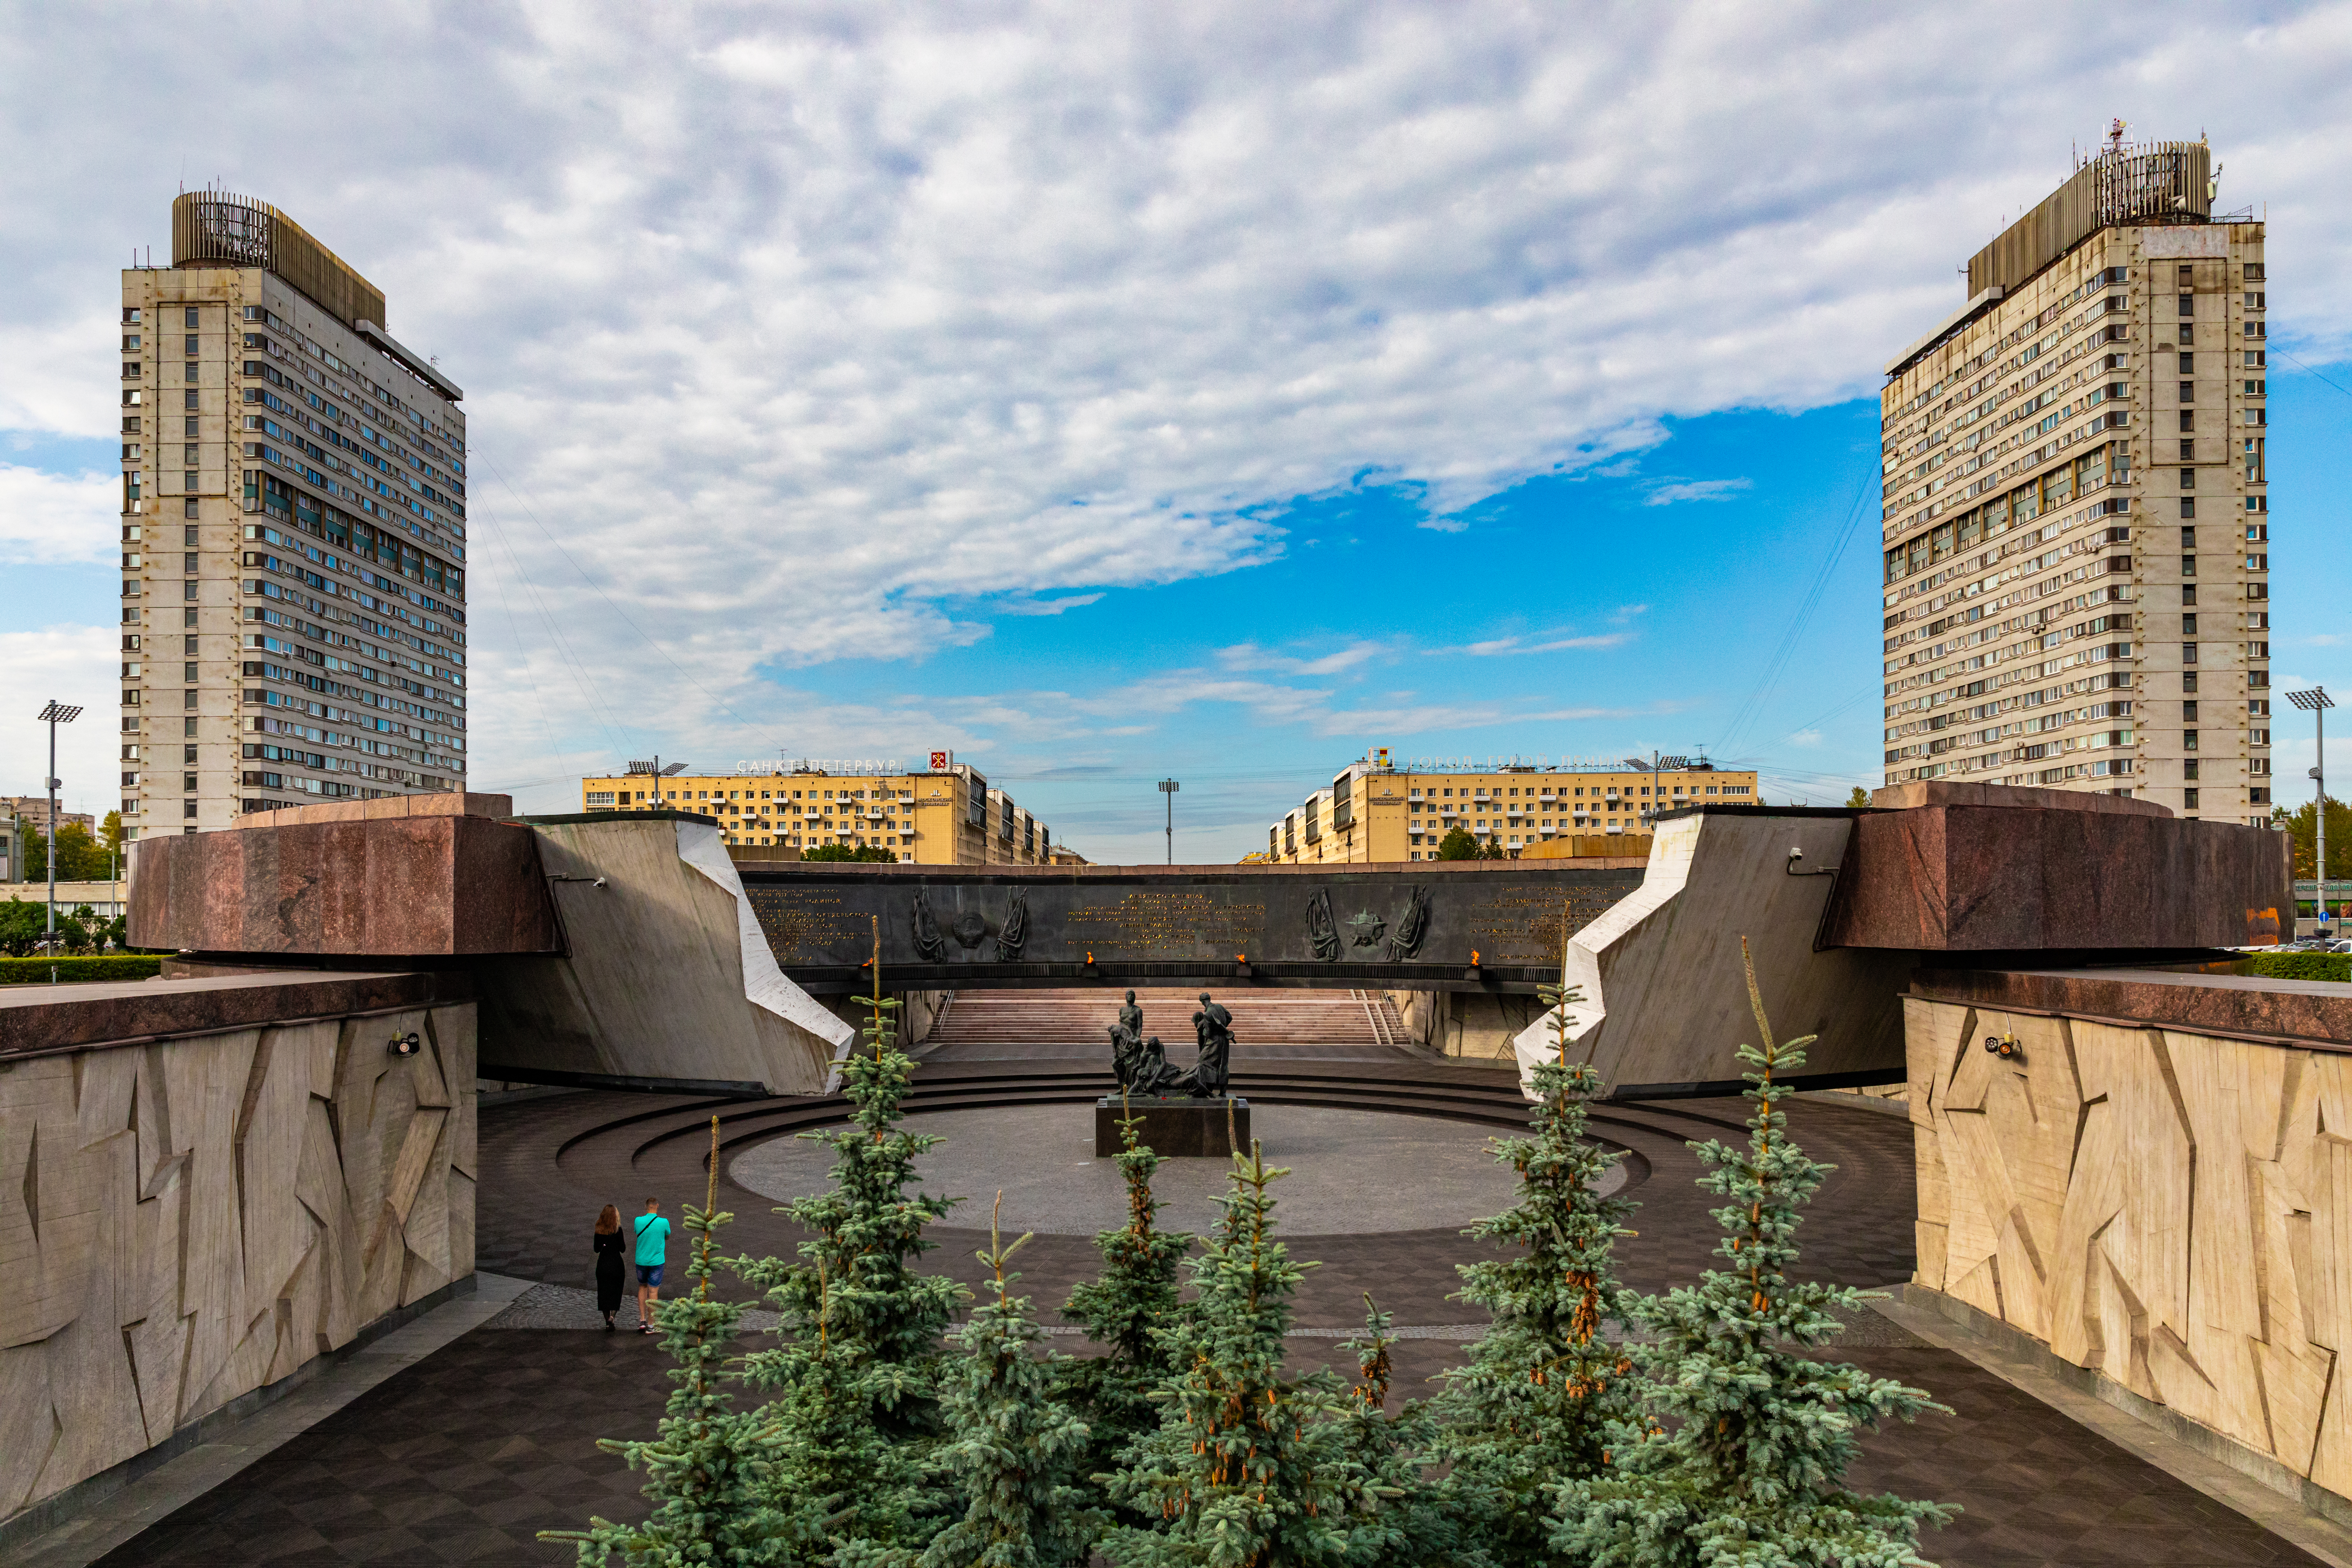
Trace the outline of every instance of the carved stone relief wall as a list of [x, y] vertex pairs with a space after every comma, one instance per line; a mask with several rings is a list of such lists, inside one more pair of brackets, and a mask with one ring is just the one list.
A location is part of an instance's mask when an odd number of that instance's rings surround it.
[[[0, 1278], [9, 1281], [7, 1319], [0, 1326], [0, 1518], [139, 1454], [189, 1423], [352, 1341], [367, 1324], [474, 1271], [476, 1009], [466, 1004], [0, 1062]], [[394, 1056], [387, 1043], [414, 1033], [417, 1053]]]
[[2352, 1495], [2352, 1399], [2335, 1362], [2352, 1339], [2352, 1056], [2244, 1042], [2166, 1028], [2022, 1015], [1914, 997], [1905, 999], [1910, 1104], [1916, 1152], [1918, 1283], [1948, 1293], [2043, 1342], [2063, 1360], [2095, 1371], [2339, 1494]]

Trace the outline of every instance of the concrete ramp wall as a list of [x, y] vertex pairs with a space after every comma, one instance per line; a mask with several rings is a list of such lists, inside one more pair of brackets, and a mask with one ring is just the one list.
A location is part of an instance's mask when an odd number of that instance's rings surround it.
[[[1855, 826], [1850, 814], [1794, 812], [1691, 815], [1659, 824], [1642, 887], [1573, 936], [1567, 944], [1565, 976], [1583, 995], [1570, 1010], [1572, 1058], [1590, 1056], [1613, 1089], [1737, 1079], [1742, 1071], [1736, 1047], [1757, 1038], [1740, 962], [1740, 937], [1747, 936], [1777, 1037], [1818, 1034], [1802, 1071], [1808, 1075], [1902, 1069], [1905, 1051], [1898, 994], [1916, 962], [1914, 953], [1859, 949], [1813, 951], [1834, 877], [1790, 874], [1789, 851], [1801, 849], [1799, 871], [1828, 871], [1843, 863]], [[1513, 1045], [1526, 1082], [1536, 1062], [1557, 1052], [1549, 1012], [1520, 1033]]]
[[563, 953], [497, 957], [476, 966], [483, 978], [483, 1076], [527, 1079], [534, 1073], [755, 1085], [775, 1094], [820, 1094], [834, 1087], [835, 1064], [856, 1032], [783, 974], [755, 919], [715, 826], [698, 820], [602, 815], [532, 822], [558, 917]]

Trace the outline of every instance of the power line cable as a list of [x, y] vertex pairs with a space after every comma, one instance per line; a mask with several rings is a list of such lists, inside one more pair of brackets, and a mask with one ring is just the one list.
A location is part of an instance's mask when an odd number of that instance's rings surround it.
[[1832, 549], [1828, 552], [1759, 680], [1738, 710], [1717, 744], [1727, 748], [1737, 743], [1761, 711], [1764, 703], [1801, 641], [1804, 630], [1822, 599], [1863, 517], [1863, 503], [1869, 490], [1866, 472], [1860, 479], [1847, 518]]
[[2352, 397], [2352, 392], [2324, 374], [2286, 351], [2273, 347], [2269, 352], [2287, 361], [2339, 394]]

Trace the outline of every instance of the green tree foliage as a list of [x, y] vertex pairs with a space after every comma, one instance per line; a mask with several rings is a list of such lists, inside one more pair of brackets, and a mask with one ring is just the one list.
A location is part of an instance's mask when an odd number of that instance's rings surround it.
[[[2292, 876], [2297, 879], [2315, 879], [2318, 817], [2315, 802], [2306, 802], [2294, 810], [2274, 806], [2271, 820], [2273, 826], [2284, 829], [2292, 845]], [[2344, 879], [2352, 872], [2352, 805], [2331, 797], [2326, 804], [2326, 826], [2331, 881]]]
[[896, 863], [898, 856], [894, 851], [874, 845], [852, 846], [837, 843], [814, 847], [803, 850], [801, 858], [805, 861], [826, 862], [869, 862]]
[[542, 1531], [541, 1540], [574, 1542], [583, 1568], [599, 1568], [616, 1555], [629, 1568], [683, 1568], [688, 1564], [764, 1565], [807, 1562], [831, 1548], [804, 1504], [794, 1518], [768, 1500], [779, 1436], [765, 1410], [738, 1411], [726, 1368], [741, 1318], [741, 1305], [711, 1299], [714, 1233], [733, 1216], [714, 1210], [719, 1122], [712, 1118], [711, 1186], [704, 1207], [685, 1206], [685, 1226], [695, 1237], [687, 1274], [696, 1281], [694, 1291], [662, 1302], [656, 1310], [664, 1349], [676, 1363], [668, 1375], [675, 1385], [655, 1438], [646, 1441], [601, 1440], [597, 1446], [648, 1474], [644, 1491], [654, 1510], [642, 1524], [625, 1526], [596, 1517], [586, 1531]]
[[1726, 1234], [1717, 1252], [1730, 1267], [1706, 1272], [1699, 1284], [1629, 1303], [1632, 1321], [1653, 1338], [1632, 1352], [1646, 1375], [1654, 1422], [1631, 1428], [1602, 1473], [1561, 1483], [1553, 1549], [1593, 1568], [1898, 1568], [1917, 1563], [1917, 1530], [1950, 1517], [1944, 1505], [1853, 1493], [1843, 1480], [1864, 1428], [1939, 1407], [1924, 1392], [1804, 1354], [1843, 1329], [1829, 1308], [1856, 1309], [1869, 1293], [1847, 1287], [1790, 1281], [1800, 1213], [1827, 1171], [1791, 1142], [1780, 1104], [1790, 1091], [1775, 1078], [1801, 1068], [1810, 1037], [1775, 1045], [1749, 962], [1747, 981], [1764, 1046], [1741, 1046], [1753, 1108], [1745, 1152], [1713, 1142], [1693, 1147], [1708, 1170], [1701, 1184], [1727, 1201], [1713, 1214]]
[[1461, 1552], [1466, 1536], [1452, 1495], [1430, 1487], [1425, 1473], [1438, 1428], [1433, 1402], [1407, 1400], [1395, 1414], [1386, 1410], [1392, 1376], [1391, 1315], [1380, 1310], [1368, 1292], [1366, 1328], [1341, 1346], [1357, 1353], [1360, 1373], [1341, 1422], [1343, 1451], [1364, 1479], [1365, 1489], [1381, 1514], [1379, 1530], [1358, 1529], [1349, 1545], [1353, 1559], [1392, 1564], [1447, 1563], [1479, 1559]]
[[1323, 1368], [1292, 1380], [1282, 1375], [1291, 1300], [1303, 1272], [1274, 1237], [1272, 1183], [1288, 1172], [1266, 1166], [1255, 1142], [1248, 1157], [1236, 1156], [1231, 1187], [1206, 1251], [1192, 1263], [1194, 1309], [1160, 1334], [1181, 1373], [1161, 1389], [1162, 1423], [1132, 1446], [1128, 1466], [1108, 1479], [1112, 1495], [1157, 1524], [1111, 1529], [1098, 1545], [1105, 1559], [1123, 1568], [1238, 1568], [1244, 1564], [1309, 1564], [1377, 1560], [1386, 1528], [1360, 1465], [1348, 1454], [1341, 1387]]
[[1586, 1139], [1588, 1107], [1602, 1086], [1590, 1064], [1570, 1062], [1568, 1005], [1581, 998], [1574, 987], [1545, 987], [1541, 994], [1553, 1020], [1557, 1058], [1535, 1066], [1531, 1136], [1496, 1141], [1496, 1156], [1518, 1173], [1517, 1201], [1503, 1214], [1477, 1222], [1468, 1231], [1506, 1249], [1505, 1257], [1462, 1267], [1462, 1299], [1487, 1310], [1493, 1320], [1440, 1396], [1433, 1454], [1452, 1466], [1445, 1486], [1471, 1539], [1498, 1563], [1534, 1563], [1556, 1560], [1548, 1544], [1553, 1528], [1549, 1488], [1562, 1479], [1590, 1477], [1603, 1470], [1613, 1433], [1640, 1415], [1640, 1386], [1623, 1352], [1601, 1335], [1603, 1322], [1625, 1311], [1624, 1291], [1613, 1273], [1613, 1243], [1634, 1204], [1598, 1195], [1597, 1186], [1619, 1158]]
[[[0, 952], [16, 956], [31, 955], [49, 933], [48, 906], [45, 899], [12, 899], [0, 903]], [[109, 921], [99, 916], [87, 903], [58, 908], [55, 930], [60, 951], [77, 953], [92, 953], [109, 939], [122, 946], [124, 922], [120, 916]]]
[[1087, 1476], [1110, 1469], [1127, 1445], [1158, 1424], [1159, 1414], [1150, 1396], [1175, 1367], [1158, 1331], [1172, 1326], [1181, 1310], [1179, 1269], [1195, 1237], [1191, 1233], [1162, 1231], [1155, 1227], [1160, 1204], [1151, 1194], [1151, 1178], [1162, 1160], [1138, 1139], [1139, 1118], [1121, 1121], [1123, 1151], [1114, 1158], [1126, 1183], [1129, 1217], [1125, 1227], [1098, 1233], [1095, 1242], [1104, 1262], [1100, 1277], [1075, 1287], [1062, 1311], [1104, 1350], [1100, 1355], [1073, 1359], [1065, 1365], [1065, 1388], [1084, 1414], [1092, 1436]]
[[1847, 806], [1858, 808], [1866, 807], [1870, 805], [1870, 794], [1864, 787], [1856, 784], [1852, 790], [1846, 803]]
[[913, 1262], [936, 1245], [922, 1236], [927, 1225], [950, 1212], [951, 1201], [906, 1190], [917, 1181], [914, 1160], [941, 1140], [898, 1130], [915, 1065], [895, 1048], [894, 999], [856, 998], [872, 1010], [863, 1046], [843, 1064], [844, 1091], [854, 1108], [849, 1124], [836, 1131], [801, 1134], [834, 1148], [833, 1187], [782, 1209], [814, 1235], [798, 1247], [798, 1262], [741, 1257], [728, 1266], [761, 1289], [780, 1315], [776, 1344], [745, 1357], [743, 1376], [752, 1386], [781, 1394], [773, 1408], [783, 1448], [771, 1474], [777, 1507], [803, 1498], [824, 1499], [831, 1528], [844, 1539], [886, 1548], [920, 1547], [946, 1506], [931, 1464], [940, 1428], [937, 1392], [940, 1348], [959, 1288], [950, 1278], [917, 1274]]
[[24, 956], [32, 953], [36, 943], [41, 941], [46, 931], [47, 907], [45, 903], [13, 898], [0, 904], [0, 951], [13, 956]]
[[[55, 878], [59, 881], [109, 881], [117, 864], [85, 825], [68, 820], [60, 826], [57, 837], [58, 860]], [[48, 879], [48, 840], [42, 832], [28, 826], [22, 831], [26, 848], [24, 864], [26, 879], [46, 882]]]
[[1447, 832], [1441, 841], [1435, 857], [1442, 861], [1482, 858], [1482, 847], [1476, 837], [1468, 830], [1457, 826]]
[[1028, 1315], [1028, 1298], [1011, 1298], [1005, 1264], [1030, 1236], [1005, 1247], [992, 1214], [990, 1249], [977, 1255], [993, 1274], [994, 1300], [977, 1308], [961, 1334], [961, 1352], [948, 1373], [941, 1404], [953, 1439], [940, 1452], [940, 1464], [961, 1482], [965, 1514], [940, 1531], [922, 1555], [920, 1568], [1062, 1568], [1085, 1563], [1097, 1522], [1076, 1481], [1089, 1446], [1087, 1426], [1055, 1396], [1066, 1357], [1032, 1353], [1045, 1333]]

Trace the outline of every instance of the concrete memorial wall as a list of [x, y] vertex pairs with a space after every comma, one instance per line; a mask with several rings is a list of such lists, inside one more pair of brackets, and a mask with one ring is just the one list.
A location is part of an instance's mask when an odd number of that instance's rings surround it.
[[[177, 1035], [158, 1028], [182, 997], [197, 1021], [236, 1008], [236, 982], [155, 980], [136, 985], [11, 988], [43, 994], [0, 996], [0, 1271], [9, 1307], [0, 1335], [0, 1521], [124, 1464], [239, 1398], [289, 1378], [391, 1315], [470, 1279], [475, 1267], [475, 1007], [468, 1002], [437, 1002], [432, 976], [364, 976], [256, 981], [265, 1011], [295, 999], [299, 1020]], [[131, 1042], [102, 1037], [126, 1021], [150, 1026]], [[394, 1055], [389, 1042], [415, 1035], [415, 1055]]]

